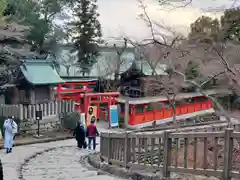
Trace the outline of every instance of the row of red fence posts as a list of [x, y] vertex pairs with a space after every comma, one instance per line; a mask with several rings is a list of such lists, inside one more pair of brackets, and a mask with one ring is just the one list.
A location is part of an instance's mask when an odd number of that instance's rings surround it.
[[[129, 122], [127, 122], [131, 125], [135, 125], [143, 123], [150, 122], [155, 120], [159, 120], [169, 118], [173, 116], [173, 112], [172, 108], [162, 108], [159, 110], [146, 111], [146, 104], [142, 113], [137, 113], [134, 107], [135, 106], [130, 106], [131, 112], [129, 116]], [[189, 114], [202, 111], [205, 110], [211, 109], [212, 107], [212, 102], [209, 100], [205, 102], [196, 102], [193, 104], [188, 104], [176, 107], [176, 116], [180, 116], [182, 115]]]

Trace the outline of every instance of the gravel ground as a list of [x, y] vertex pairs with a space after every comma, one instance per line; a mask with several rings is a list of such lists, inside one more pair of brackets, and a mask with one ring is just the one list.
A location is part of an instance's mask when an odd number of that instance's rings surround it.
[[[79, 179], [84, 180], [91, 180], [98, 178], [98, 180], [120, 180], [120, 178], [113, 177], [107, 174], [101, 173], [94, 169], [89, 169], [85, 164], [80, 162], [80, 158], [92, 152], [87, 150], [80, 150], [76, 148], [76, 140], [69, 140], [61, 141], [39, 144], [30, 145], [15, 147], [12, 154], [6, 154], [2, 151], [0, 154], [3, 165], [4, 175], [4, 180], [19, 180], [22, 173], [22, 179], [25, 180], [71, 180]], [[26, 162], [24, 161], [30, 157], [37, 153], [38, 153], [51, 148], [58, 148], [53, 150], [40, 154]], [[21, 173], [18, 171], [21, 170]], [[99, 148], [99, 144], [97, 147]]]
[[65, 180], [69, 179], [74, 180], [80, 180], [78, 179], [85, 180], [95, 179], [102, 180], [117, 180], [120, 178], [113, 177], [105, 174], [97, 175], [101, 173], [93, 169], [89, 169], [86, 165], [81, 163], [80, 160], [81, 156], [87, 155], [91, 151], [84, 150], [80, 150], [75, 147], [66, 147], [62, 148], [59, 148], [42, 154], [37, 156], [31, 160], [23, 167], [22, 174], [25, 180], [50, 180], [48, 179], [55, 180]]

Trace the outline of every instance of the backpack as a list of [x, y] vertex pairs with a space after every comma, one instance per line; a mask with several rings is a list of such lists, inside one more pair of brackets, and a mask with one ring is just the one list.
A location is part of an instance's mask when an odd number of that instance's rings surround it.
[[16, 127], [13, 123], [17, 124], [14, 122], [15, 121], [11, 119], [12, 133], [15, 134], [19, 131], [18, 130], [17, 125]]

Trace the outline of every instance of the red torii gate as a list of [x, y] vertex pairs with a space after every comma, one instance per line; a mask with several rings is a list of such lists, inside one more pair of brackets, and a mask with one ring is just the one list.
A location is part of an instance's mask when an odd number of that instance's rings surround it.
[[80, 94], [80, 98], [79, 101], [80, 103], [82, 98], [83, 99], [82, 108], [81, 106], [81, 111], [85, 113], [85, 118], [86, 118], [88, 110], [88, 107], [92, 104], [97, 105], [97, 118], [99, 118], [100, 114], [100, 103], [107, 103], [108, 111], [108, 120], [110, 120], [110, 107], [111, 105], [115, 105], [117, 101], [116, 102], [116, 98], [118, 98], [120, 94], [119, 92], [107, 92], [105, 93], [90, 93]]
[[[94, 82], [75, 82], [73, 83], [64, 83], [64, 85], [68, 85], [72, 87], [70, 88], [68, 88], [64, 89], [62, 84], [58, 84], [57, 91], [57, 98], [60, 99], [68, 99], [77, 100], [79, 99], [78, 96], [80, 93], [87, 93], [92, 92], [92, 89], [87, 87], [89, 86], [87, 85], [94, 84], [96, 83]], [[83, 85], [83, 89], [77, 89], [76, 90], [75, 85]]]
[[[92, 104], [96, 105], [97, 107], [97, 118], [101, 117], [100, 116], [100, 103], [107, 103], [108, 111], [108, 113], [110, 110], [110, 106], [116, 104], [116, 98], [119, 97], [120, 93], [118, 92], [113, 92], [97, 93], [93, 93], [91, 88], [87, 88], [89, 84], [97, 84], [94, 82], [71, 82], [67, 83], [64, 83], [64, 85], [67, 85], [71, 87], [66, 89], [63, 88], [62, 84], [58, 84], [57, 91], [57, 99], [69, 99], [73, 100], [76, 104], [75, 105], [75, 110], [80, 111], [85, 113], [85, 118], [87, 118], [88, 107]], [[77, 85], [81, 85], [84, 87], [81, 89], [76, 89], [75, 86]], [[108, 120], [110, 120], [110, 113], [109, 113], [108, 114]]]

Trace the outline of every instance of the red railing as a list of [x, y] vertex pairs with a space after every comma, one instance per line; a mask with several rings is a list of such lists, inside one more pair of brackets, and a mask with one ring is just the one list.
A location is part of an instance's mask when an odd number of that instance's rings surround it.
[[[129, 119], [129, 125], [135, 125], [153, 121], [156, 120], [160, 120], [169, 118], [173, 116], [173, 112], [172, 108], [164, 108], [162, 109], [153, 111], [149, 111], [142, 113], [140, 113], [130, 114]], [[179, 106], [176, 107], [176, 116], [179, 116], [193, 113], [205, 110], [211, 109], [212, 107], [212, 102], [209, 100], [208, 100], [204, 102], [195, 102], [191, 104], [187, 104]]]

